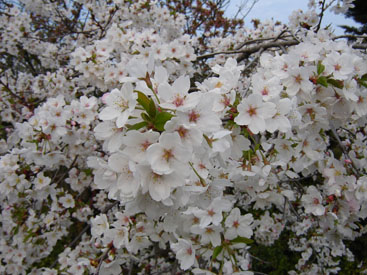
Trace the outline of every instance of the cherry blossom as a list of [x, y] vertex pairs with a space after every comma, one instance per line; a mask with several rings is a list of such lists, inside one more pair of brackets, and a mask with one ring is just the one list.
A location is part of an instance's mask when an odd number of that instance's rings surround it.
[[116, 89], [112, 90], [108, 96], [107, 95], [106, 102], [107, 106], [101, 112], [99, 116], [101, 120], [112, 120], [116, 118], [116, 126], [119, 128], [123, 127], [127, 121], [130, 115], [134, 109], [136, 105], [136, 101], [137, 95], [133, 93], [133, 87], [129, 84], [125, 84], [121, 90]]
[[[214, 2], [203, 1], [198, 9], [177, 1], [97, 1], [93, 0], [57, 1], [40, 0], [15, 2], [4, 0], [0, 8], [2, 24], [0, 60], [0, 209], [0, 274], [128, 274], [135, 273], [164, 274], [168, 272], [202, 274], [251, 274], [268, 272], [267, 259], [262, 259], [262, 250], [266, 246], [284, 261], [278, 242], [283, 241], [281, 248], [293, 253], [286, 271], [291, 274], [333, 274], [354, 268], [363, 274], [366, 268], [358, 251], [352, 248], [365, 236], [366, 203], [367, 113], [367, 64], [363, 37], [346, 38], [335, 34], [333, 25], [327, 26], [321, 18], [327, 12], [343, 13], [353, 5], [352, 0], [309, 1], [308, 10], [293, 11], [287, 25], [271, 20], [255, 20], [254, 27], [226, 17]], [[214, 21], [206, 15], [213, 11], [217, 13]]]
[[244, 125], [248, 126], [251, 131], [255, 134], [266, 131], [266, 124], [265, 120], [272, 117], [276, 113], [275, 104], [271, 102], [263, 102], [261, 96], [257, 94], [252, 94], [245, 100], [238, 105], [238, 109], [239, 113], [237, 117], [235, 118], [235, 122], [240, 125]]

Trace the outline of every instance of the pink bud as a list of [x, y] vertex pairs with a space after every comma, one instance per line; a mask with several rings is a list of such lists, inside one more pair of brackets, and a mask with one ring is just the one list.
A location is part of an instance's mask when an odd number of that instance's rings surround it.
[[348, 164], [351, 164], [353, 162], [349, 159], [345, 159], [344, 162]]

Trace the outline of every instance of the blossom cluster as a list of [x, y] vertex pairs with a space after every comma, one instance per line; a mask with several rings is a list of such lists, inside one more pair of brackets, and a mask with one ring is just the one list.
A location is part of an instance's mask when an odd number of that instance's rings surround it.
[[[334, 36], [331, 30], [319, 28], [318, 4], [310, 0], [308, 12], [295, 11], [288, 26], [267, 22], [258, 24], [255, 29], [242, 28], [232, 35], [210, 39], [207, 46], [208, 54], [197, 56], [201, 46], [197, 38], [183, 34], [185, 18], [152, 1], [81, 1], [68, 2], [62, 10], [54, 1], [19, 1], [19, 7], [10, 5], [0, 19], [4, 24], [0, 47], [11, 56], [23, 54], [24, 60], [14, 62], [14, 68], [1, 68], [0, 79], [3, 91], [0, 102], [1, 121], [0, 138], [0, 242], [1, 274], [145, 274], [181, 271], [197, 274], [254, 274], [252, 246], [270, 246], [286, 235], [288, 248], [299, 255], [290, 274], [329, 274], [339, 272], [342, 260], [353, 261], [355, 257], [345, 242], [364, 235], [367, 215], [367, 57], [349, 43]], [[43, 31], [33, 32], [31, 22], [59, 22], [61, 14], [70, 21], [66, 26], [80, 29], [60, 30], [62, 37], [44, 39]], [[343, 13], [352, 5], [350, 0], [326, 3], [326, 7]], [[72, 27], [76, 14], [82, 18]], [[253, 45], [251, 49], [240, 50], [247, 45]]]

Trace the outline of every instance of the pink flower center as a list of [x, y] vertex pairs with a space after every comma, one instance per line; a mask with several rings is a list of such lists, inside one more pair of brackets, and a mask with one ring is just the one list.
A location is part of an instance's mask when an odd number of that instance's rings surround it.
[[164, 149], [164, 153], [162, 157], [168, 162], [173, 156], [172, 151], [172, 149]]
[[194, 122], [196, 123], [200, 116], [200, 114], [195, 112], [196, 111], [191, 111], [189, 114], [189, 120], [190, 122]]
[[207, 211], [208, 215], [210, 216], [214, 216], [215, 212], [211, 209]]
[[269, 94], [268, 88], [266, 87], [265, 86], [261, 92], [263, 96], [264, 96]]
[[233, 227], [238, 228], [239, 224], [239, 222], [237, 220], [233, 222]]
[[247, 111], [250, 116], [253, 116], [257, 114], [256, 110], [257, 109], [251, 106], [250, 107]]
[[184, 98], [180, 97], [181, 96], [176, 96], [175, 101], [174, 99], [173, 104], [177, 107], [182, 106], [184, 102]]
[[301, 75], [298, 75], [294, 77], [296, 83], [300, 84], [301, 83], [303, 79], [302, 79]]
[[141, 149], [142, 151], [146, 151], [147, 149], [151, 144], [150, 142], [146, 140], [145, 142], [141, 144]]
[[222, 102], [225, 107], [226, 105], [226, 107], [230, 105], [230, 99], [225, 95], [223, 95], [223, 97], [221, 101]]
[[188, 131], [187, 129], [182, 126], [180, 126], [177, 130], [177, 131], [181, 138], [187, 137], [186, 136], [186, 135]]

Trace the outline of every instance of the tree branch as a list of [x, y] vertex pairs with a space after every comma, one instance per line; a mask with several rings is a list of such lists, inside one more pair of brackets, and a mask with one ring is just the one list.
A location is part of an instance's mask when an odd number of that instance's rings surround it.
[[349, 156], [347, 151], [345, 147], [342, 143], [336, 130], [334, 126], [330, 123], [330, 128], [337, 142], [345, 157], [349, 160], [350, 160], [351, 168], [353, 172], [356, 176], [359, 176], [360, 174], [353, 161]]
[[316, 33], [320, 30], [322, 21], [324, 15], [325, 9], [326, 11], [325, 4], [325, 0], [323, 0], [321, 4], [321, 12], [319, 16], [319, 21], [315, 31]]
[[197, 57], [196, 60], [208, 59], [220, 54], [241, 54], [237, 59], [237, 63], [249, 57], [250, 55], [259, 51], [262, 49], [264, 50], [275, 47], [281, 48], [281, 47], [297, 45], [299, 42], [295, 40], [289, 40], [287, 41], [271, 42], [262, 44], [241, 50], [227, 51], [223, 51], [206, 54]]

